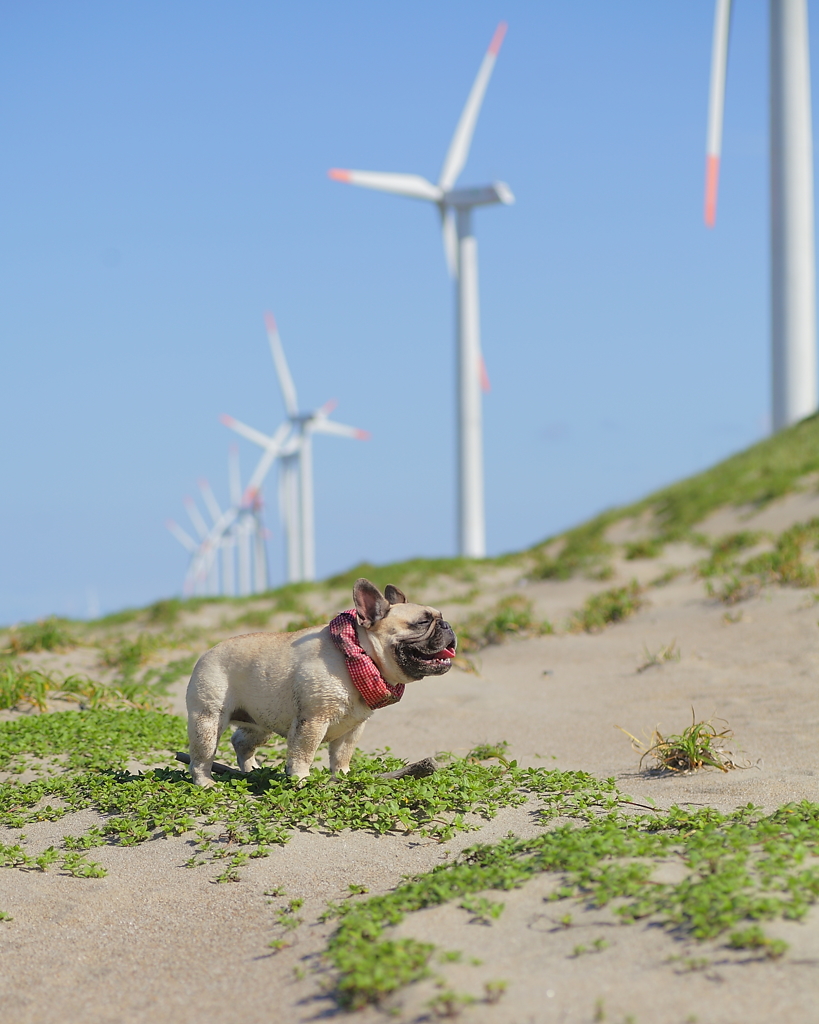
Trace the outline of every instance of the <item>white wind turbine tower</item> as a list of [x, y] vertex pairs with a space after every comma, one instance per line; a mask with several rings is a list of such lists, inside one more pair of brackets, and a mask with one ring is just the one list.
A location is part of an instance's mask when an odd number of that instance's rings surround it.
[[318, 409], [307, 413], [299, 411], [296, 389], [287, 363], [276, 323], [272, 314], [266, 313], [265, 320], [271, 351], [285, 406], [287, 418], [272, 438], [224, 414], [220, 420], [235, 432], [266, 450], [259, 467], [266, 472], [274, 459], [280, 458], [280, 505], [287, 541], [288, 582], [311, 581], [315, 579], [315, 540], [312, 453], [312, 434], [319, 433], [357, 439], [369, 439], [368, 432], [330, 420], [329, 416], [336, 402], [329, 402]]
[[515, 199], [503, 181], [480, 187], [455, 189], [455, 184], [466, 163], [482, 101], [507, 29], [506, 22], [497, 27], [473, 85], [447, 152], [437, 185], [418, 175], [333, 169], [328, 174], [334, 180], [435, 203], [440, 211], [445, 252], [450, 273], [456, 279], [459, 504], [458, 515], [459, 550], [462, 556], [481, 558], [486, 555], [481, 397], [481, 386], [487, 384], [481, 352], [477, 252], [477, 246], [472, 223], [472, 213], [476, 207], [500, 203], [510, 205]]
[[[770, 121], [771, 275], [772, 422], [774, 432], [788, 426], [817, 411], [817, 382], [813, 158], [807, 1], [803, 0], [769, 0]], [[723, 121], [731, 0], [716, 0], [708, 122], [705, 215], [706, 224], [713, 228], [715, 221]]]

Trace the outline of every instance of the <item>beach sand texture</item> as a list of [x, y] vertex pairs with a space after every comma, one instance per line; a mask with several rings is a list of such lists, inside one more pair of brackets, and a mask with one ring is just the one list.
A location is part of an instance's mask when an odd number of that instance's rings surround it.
[[[479, 655], [479, 674], [459, 670], [411, 685], [402, 703], [375, 713], [364, 732], [363, 749], [389, 748], [411, 761], [445, 749], [461, 755], [479, 743], [505, 740], [521, 764], [582, 770], [614, 779], [634, 800], [732, 809], [750, 802], [771, 810], [789, 801], [819, 801], [819, 608], [810, 589], [769, 586], [731, 608], [706, 593], [703, 581], [686, 572], [664, 586], [645, 590], [646, 604], [631, 618], [595, 634], [562, 632], [486, 647]], [[317, 920], [329, 900], [345, 899], [351, 882], [385, 893], [407, 875], [429, 870], [479, 840], [492, 841], [511, 831], [524, 837], [538, 830], [529, 807], [505, 809], [478, 831], [441, 844], [414, 836], [299, 832], [265, 859], [251, 860], [234, 884], [214, 884], [214, 865], [187, 871], [191, 837], [159, 838], [132, 847], [104, 846], [92, 852], [108, 871], [104, 879], [77, 879], [57, 871], [0, 871], [0, 906], [14, 921], [0, 924], [0, 1020], [5, 1024], [206, 1024], [232, 1018], [248, 1024], [314, 1021], [341, 1013], [325, 992], [330, 974], [319, 957], [335, 924]], [[435, 964], [449, 988], [481, 998], [487, 981], [503, 979], [508, 987], [499, 1002], [464, 1006], [459, 1019], [482, 1024], [610, 1021], [661, 1024], [788, 1024], [819, 1020], [819, 907], [802, 922], [772, 921], [766, 931], [789, 942], [789, 952], [779, 960], [677, 937], [650, 921], [621, 926], [611, 911], [573, 904], [571, 926], [560, 925], [568, 905], [545, 900], [559, 881], [547, 872], [511, 892], [489, 894], [506, 905], [492, 925], [476, 923], [454, 903], [411, 914], [396, 928], [396, 936], [411, 936], [463, 954], [461, 961]], [[692, 709], [700, 720], [719, 715], [734, 729], [733, 753], [748, 769], [661, 777], [639, 769], [639, 758], [619, 726], [640, 737], [655, 728], [678, 733], [690, 722]], [[636, 577], [646, 584], [670, 565], [690, 566], [703, 552], [679, 543], [655, 560], [613, 561], [614, 579], [521, 582], [519, 569], [494, 570], [480, 585], [476, 605], [518, 590], [558, 627], [592, 593]], [[425, 980], [378, 1007], [356, 1012], [358, 1022], [436, 1019], [428, 1004], [440, 990]], [[269, 948], [276, 904], [263, 894], [273, 885], [304, 901], [292, 946], [274, 954]], [[57, 821], [25, 827], [32, 854], [101, 820], [85, 810]], [[797, 495], [776, 504], [777, 530], [819, 513], [819, 499]], [[676, 639], [681, 659], [639, 670], [646, 654]], [[740, 512], [724, 513], [716, 534], [755, 527]], [[464, 605], [440, 603], [453, 622], [464, 615]], [[576, 956], [574, 949], [604, 939], [605, 949]], [[182, 708], [184, 681], [172, 688], [172, 706]], [[14, 841], [17, 834], [4, 829], [0, 842]], [[73, 655], [50, 656], [65, 667]]]

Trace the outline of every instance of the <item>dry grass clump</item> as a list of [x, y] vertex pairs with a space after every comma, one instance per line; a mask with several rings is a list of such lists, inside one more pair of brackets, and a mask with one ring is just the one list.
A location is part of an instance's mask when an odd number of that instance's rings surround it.
[[653, 667], [658, 666], [670, 661], [679, 661], [681, 656], [680, 650], [677, 646], [677, 642], [675, 638], [670, 644], [661, 645], [659, 649], [655, 652], [651, 652], [645, 644], [643, 650], [644, 661], [637, 667], [637, 672], [641, 673]]
[[723, 728], [718, 729], [711, 720], [697, 722], [692, 708], [692, 723], [679, 734], [663, 735], [655, 728], [646, 745], [630, 733], [618, 726], [632, 741], [632, 748], [641, 753], [640, 764], [641, 769], [646, 758], [654, 758], [654, 770], [684, 773], [712, 767], [724, 772], [739, 767], [732, 759], [733, 755], [723, 745], [733, 737], [733, 731], [723, 722]]

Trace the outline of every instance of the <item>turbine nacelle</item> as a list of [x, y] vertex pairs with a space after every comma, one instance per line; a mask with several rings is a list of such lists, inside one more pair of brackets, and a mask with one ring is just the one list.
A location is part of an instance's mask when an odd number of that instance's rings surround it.
[[449, 206], [457, 209], [496, 204], [511, 205], [515, 203], [515, 198], [509, 186], [503, 182], [495, 182], [487, 186], [455, 189], [445, 193], [440, 201], [442, 206]]

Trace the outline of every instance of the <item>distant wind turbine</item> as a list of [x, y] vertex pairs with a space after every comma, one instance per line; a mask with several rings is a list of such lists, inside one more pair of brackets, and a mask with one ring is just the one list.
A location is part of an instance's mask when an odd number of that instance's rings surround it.
[[[243, 595], [263, 592], [268, 589], [268, 578], [264, 524], [262, 519], [261, 484], [272, 463], [267, 449], [260, 460], [247, 488], [242, 492], [239, 475], [238, 451], [231, 445], [229, 465], [231, 507], [222, 511], [207, 480], [200, 478], [199, 489], [212, 523], [209, 528], [193, 498], [185, 497], [185, 505], [197, 536], [198, 541], [172, 519], [166, 521], [167, 528], [191, 555], [183, 590], [186, 595], [201, 593], [233, 595], [236, 591], [236, 579], [238, 574], [238, 592]], [[221, 551], [221, 576], [218, 556]], [[273, 437], [270, 442], [282, 445]]]
[[[813, 157], [807, 0], [769, 0], [770, 117], [771, 277], [772, 423], [775, 432], [817, 411], [817, 379]], [[710, 228], [715, 225], [723, 124], [731, 0], [717, 0], [715, 11], [707, 140], [705, 222]]]
[[473, 135], [485, 92], [507, 29], [506, 23], [499, 23], [486, 53], [449, 146], [437, 185], [418, 175], [334, 169], [327, 172], [333, 180], [432, 202], [438, 206], [442, 223], [444, 247], [450, 273], [456, 279], [458, 377], [458, 432], [459, 500], [458, 525], [460, 554], [480, 559], [486, 555], [481, 398], [481, 387], [489, 389], [481, 353], [477, 251], [471, 215], [476, 207], [500, 203], [508, 205], [515, 201], [511, 191], [503, 181], [475, 188], [454, 189], [455, 184], [467, 161]]
[[319, 433], [364, 440], [370, 438], [368, 432], [330, 420], [329, 416], [336, 404], [333, 400], [311, 412], [299, 412], [296, 389], [286, 359], [276, 323], [272, 314], [266, 313], [265, 320], [271, 351], [285, 406], [287, 417], [272, 438], [230, 416], [222, 415], [221, 421], [235, 432], [263, 448], [265, 453], [248, 487], [249, 493], [263, 467], [262, 479], [276, 457], [280, 459], [280, 503], [287, 541], [288, 582], [315, 580], [315, 552], [314, 499], [312, 457], [312, 435]]

